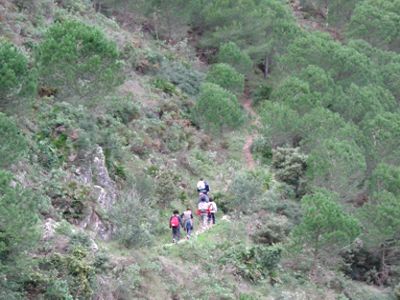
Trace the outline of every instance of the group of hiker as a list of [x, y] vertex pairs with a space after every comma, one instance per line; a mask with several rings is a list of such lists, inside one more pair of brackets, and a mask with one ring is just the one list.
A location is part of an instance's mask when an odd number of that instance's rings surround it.
[[[213, 199], [209, 194], [210, 190], [209, 184], [202, 177], [197, 184], [197, 192], [199, 193], [198, 204], [197, 208], [196, 213], [200, 218], [200, 225], [202, 230], [204, 230], [211, 226], [215, 224], [215, 215], [217, 212], [217, 206]], [[174, 210], [173, 214], [170, 218], [169, 222], [169, 226], [172, 230], [173, 243], [179, 242], [180, 238], [180, 232], [181, 226], [186, 233], [186, 239], [190, 239], [193, 228], [193, 216], [191, 208], [187, 206], [187, 208], [181, 215], [178, 210]]]

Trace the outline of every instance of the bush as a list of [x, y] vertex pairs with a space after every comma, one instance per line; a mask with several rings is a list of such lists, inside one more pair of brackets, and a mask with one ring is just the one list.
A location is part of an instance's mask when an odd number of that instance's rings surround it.
[[0, 149], [0, 168], [6, 168], [19, 159], [27, 149], [27, 143], [24, 137], [22, 136], [20, 131], [17, 127], [13, 121], [4, 114], [0, 112]]
[[151, 200], [141, 197], [134, 187], [132, 187], [123, 193], [114, 206], [110, 214], [111, 221], [115, 224], [116, 231], [115, 236], [124, 246], [129, 247], [148, 245], [152, 242], [152, 225], [157, 222], [158, 215], [156, 215], [154, 210], [151, 209]]
[[109, 101], [108, 111], [112, 114], [113, 117], [117, 119], [121, 122], [126, 125], [131, 122], [131, 121], [140, 117], [140, 113], [138, 105], [135, 103], [133, 97], [129, 96], [125, 97], [119, 98], [114, 98]]
[[[32, 265], [31, 258], [27, 255], [37, 244], [40, 237], [38, 210], [40, 203], [39, 197], [31, 191], [23, 188], [13, 180], [12, 175], [0, 169], [0, 218], [1, 222], [0, 237], [0, 299], [21, 299], [25, 297], [18, 297], [23, 288], [21, 285], [26, 281]], [[3, 295], [3, 290], [8, 291], [7, 296]]]
[[256, 157], [258, 159], [264, 164], [268, 164], [271, 162], [272, 156], [273, 154], [271, 145], [269, 141], [264, 137], [258, 137], [253, 143], [251, 147], [252, 152]]
[[260, 84], [256, 89], [253, 96], [253, 105], [258, 105], [264, 101], [269, 99], [271, 95], [272, 91], [272, 87], [270, 85], [264, 84]]
[[229, 248], [226, 254], [221, 258], [220, 263], [232, 265], [235, 267], [237, 275], [254, 282], [264, 279], [265, 277], [273, 274], [276, 269], [281, 258], [282, 248], [278, 245], [268, 246], [268, 247], [259, 245], [251, 247], [247, 247], [242, 244], [239, 244]]
[[49, 86], [56, 89], [56, 97], [72, 100], [75, 97], [83, 97], [88, 99], [92, 99], [107, 92], [122, 81], [120, 75], [121, 63], [118, 61], [119, 53], [115, 44], [107, 39], [100, 30], [76, 21], [65, 21], [54, 24], [47, 32], [42, 42], [38, 47], [36, 53], [36, 60], [41, 84], [45, 86]]
[[268, 189], [270, 180], [270, 175], [267, 175], [268, 173], [261, 174], [253, 171], [247, 172], [238, 173], [233, 180], [232, 184], [229, 187], [228, 191], [230, 195], [230, 201], [228, 206], [231, 210], [235, 210], [238, 212], [248, 213], [259, 210], [262, 206], [261, 196], [266, 189]]
[[260, 114], [261, 121], [263, 126], [261, 132], [264, 138], [269, 141], [272, 148], [286, 145], [293, 146], [297, 140], [298, 141], [300, 131], [299, 128], [299, 116], [297, 112], [293, 110], [287, 105], [283, 103], [273, 102], [268, 101], [263, 104]]
[[228, 64], [235, 68], [237, 72], [246, 75], [251, 71], [252, 67], [252, 61], [250, 57], [246, 53], [242, 52], [238, 46], [233, 42], [224, 43], [220, 48], [218, 53], [217, 58], [218, 63], [223, 63]]
[[178, 61], [164, 61], [161, 65], [159, 76], [164, 79], [172, 83], [189, 95], [197, 95], [200, 89], [200, 86], [204, 78], [204, 74], [195, 70], [191, 68], [191, 66]]
[[171, 95], [177, 94], [177, 92], [175, 87], [173, 84], [166, 80], [161, 78], [158, 78], [154, 79], [153, 82], [152, 82], [154, 86], [155, 87], [161, 90], [165, 93]]
[[227, 64], [222, 63], [212, 65], [206, 77], [206, 81], [212, 83], [217, 84], [231, 92], [240, 95], [244, 92], [244, 76], [236, 71], [234, 68]]
[[170, 203], [178, 198], [178, 190], [175, 188], [180, 180], [179, 176], [176, 175], [173, 171], [169, 170], [160, 170], [156, 177], [156, 187], [155, 191], [157, 195], [158, 199], [157, 201], [162, 207], [167, 208]]
[[45, 288], [46, 292], [45, 295], [50, 299], [90, 299], [94, 292], [95, 286], [95, 268], [92, 262], [92, 258], [84, 248], [77, 247], [68, 252], [67, 256], [56, 253], [44, 259], [41, 264], [44, 270], [51, 270], [51, 278], [57, 278], [56, 280], [51, 279]]
[[255, 229], [251, 236], [254, 242], [260, 244], [264, 244], [271, 245], [282, 242], [286, 241], [291, 228], [291, 224], [285, 216], [275, 216], [270, 214], [264, 215], [261, 213], [255, 216], [250, 216], [251, 220], [250, 224], [255, 227]]
[[55, 103], [52, 107], [48, 106], [42, 106], [39, 115], [39, 131], [36, 136], [38, 148], [37, 150], [40, 162], [46, 167], [50, 168], [58, 165], [64, 161], [71, 155], [80, 154], [92, 148], [96, 141], [98, 128], [91, 114], [82, 106], [75, 106], [65, 102]]
[[208, 130], [221, 133], [226, 128], [237, 128], [243, 123], [244, 117], [236, 97], [231, 93], [215, 84], [210, 83], [206, 83], [202, 85], [200, 93], [196, 103], [192, 111], [192, 120], [201, 127], [205, 128]]
[[[293, 231], [293, 235], [295, 242], [301, 251], [309, 251], [308, 255], [312, 261], [312, 266], [311, 271], [315, 273], [318, 261], [332, 265], [336, 265], [335, 257], [338, 260], [338, 254], [344, 246], [349, 246], [360, 233], [360, 227], [358, 221], [352, 216], [346, 213], [338, 203], [336, 197], [330, 191], [324, 190], [320, 190], [311, 195], [303, 196], [301, 203], [303, 216], [302, 221]], [[308, 244], [308, 248], [303, 246]]]
[[304, 186], [305, 181], [304, 177], [307, 165], [306, 162], [307, 156], [299, 152], [299, 148], [282, 148], [278, 147], [277, 149], [273, 150], [273, 154], [272, 165], [276, 172], [276, 178], [294, 187], [297, 196], [301, 196], [304, 192]]
[[0, 107], [5, 107], [16, 96], [24, 92], [29, 92], [33, 93], [35, 86], [35, 82], [28, 69], [28, 62], [25, 56], [15, 47], [10, 43], [0, 40]]

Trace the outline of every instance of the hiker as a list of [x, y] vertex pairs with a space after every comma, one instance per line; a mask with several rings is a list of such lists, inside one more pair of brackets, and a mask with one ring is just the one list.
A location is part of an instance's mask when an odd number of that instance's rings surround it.
[[170, 218], [169, 222], [169, 226], [172, 230], [173, 243], [177, 243], [180, 239], [180, 227], [182, 224], [182, 220], [180, 216], [179, 215], [179, 211], [174, 209], [173, 214]]
[[208, 224], [215, 224], [215, 215], [217, 212], [217, 206], [213, 199], [213, 198], [210, 197], [209, 200], [209, 209], [208, 220]]
[[207, 228], [208, 214], [208, 204], [205, 200], [205, 198], [202, 198], [198, 204], [198, 214], [200, 217], [200, 222], [202, 229], [206, 229]]
[[198, 180], [197, 187], [197, 191], [205, 194], [209, 194], [207, 193], [211, 190], [210, 189], [209, 185], [202, 177], [199, 182]]
[[191, 233], [193, 229], [193, 216], [190, 207], [187, 207], [186, 211], [184, 211], [181, 215], [183, 227], [186, 232], [186, 238], [189, 239], [190, 239]]
[[209, 198], [208, 195], [202, 192], [201, 193], [200, 191], [199, 196], [198, 202], [202, 202], [203, 201], [207, 203], [209, 202]]

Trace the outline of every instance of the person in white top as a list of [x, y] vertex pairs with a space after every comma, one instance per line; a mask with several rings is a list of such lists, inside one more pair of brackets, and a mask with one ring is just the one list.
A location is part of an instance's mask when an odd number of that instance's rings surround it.
[[208, 184], [202, 177], [199, 182], [198, 180], [197, 187], [197, 191], [202, 193], [206, 194], [208, 193], [210, 189]]

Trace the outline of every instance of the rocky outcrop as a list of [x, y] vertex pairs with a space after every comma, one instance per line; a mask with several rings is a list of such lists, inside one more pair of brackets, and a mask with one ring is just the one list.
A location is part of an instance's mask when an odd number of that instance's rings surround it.
[[47, 218], [43, 225], [42, 235], [42, 239], [43, 241], [47, 241], [53, 238], [55, 234], [55, 230], [57, 222], [53, 219], [51, 218]]
[[103, 150], [100, 146], [96, 146], [93, 152], [84, 159], [84, 163], [81, 164], [79, 168], [75, 170], [74, 176], [76, 180], [90, 187], [91, 191], [91, 197], [94, 201], [94, 205], [88, 208], [84, 218], [79, 224], [83, 228], [92, 230], [97, 233], [100, 238], [106, 240], [110, 238], [113, 231], [113, 226], [107, 221], [102, 218], [102, 213], [110, 211], [117, 198], [117, 191], [115, 182], [110, 178], [107, 167]]

